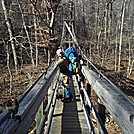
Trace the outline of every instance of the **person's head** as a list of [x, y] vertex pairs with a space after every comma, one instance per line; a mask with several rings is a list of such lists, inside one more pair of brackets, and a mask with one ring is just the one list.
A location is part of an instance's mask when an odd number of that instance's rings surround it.
[[60, 47], [56, 52], [56, 54], [59, 56], [57, 57], [62, 57], [63, 55], [63, 51]]

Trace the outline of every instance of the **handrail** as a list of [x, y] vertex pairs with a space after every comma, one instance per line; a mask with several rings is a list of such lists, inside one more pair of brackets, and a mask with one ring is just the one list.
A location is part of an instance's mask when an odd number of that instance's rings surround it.
[[0, 114], [0, 127], [2, 125], [7, 118], [12, 117], [10, 116], [14, 113], [13, 109], [6, 109], [5, 111]]
[[[59, 68], [54, 66], [53, 63], [52, 63], [47, 70], [46, 75], [44, 72], [35, 83], [21, 96], [19, 100], [20, 100], [19, 103], [18, 111], [13, 118], [9, 119], [9, 118], [5, 120], [1, 126], [0, 127], [0, 131], [4, 134], [4, 133], [9, 134], [17, 134], [21, 132], [24, 134], [27, 133], [28, 130], [31, 124], [35, 117], [37, 110], [44, 99], [45, 95], [47, 92], [47, 91]], [[24, 122], [27, 120], [27, 123]]]
[[[93, 88], [96, 93], [103, 103], [113, 117], [124, 133], [130, 133], [128, 134], [134, 133], [134, 102], [127, 97], [118, 87], [114, 84], [103, 74], [98, 69], [86, 56], [79, 46], [76, 38], [75, 33], [72, 32], [69, 26], [65, 21], [64, 24], [66, 27], [72, 38], [75, 44], [77, 49], [78, 49], [77, 52], [81, 55], [83, 60], [87, 60], [85, 61], [89, 64], [95, 72], [93, 73], [89, 71], [89, 68], [85, 68], [83, 63], [83, 65], [82, 66], [82, 72], [84, 76], [88, 81]], [[90, 77], [92, 78], [89, 78]]]
[[[103, 123], [102, 124], [102, 119], [101, 121], [100, 117], [97, 112], [94, 105], [93, 104], [87, 93], [85, 88], [84, 87], [83, 85], [81, 90], [84, 92], [84, 95], [86, 99], [87, 103], [89, 106], [92, 112], [94, 117], [97, 121], [97, 125], [98, 125], [101, 131], [101, 134], [108, 134], [106, 129]], [[82, 83], [81, 83], [82, 85], [84, 84]]]
[[130, 133], [128, 134], [133, 134], [134, 132], [134, 104], [121, 90], [116, 87], [116, 88], [103, 78], [100, 78], [99, 75], [92, 70], [91, 70], [87, 67], [86, 66], [82, 66], [82, 72], [84, 76], [92, 87], [93, 89], [96, 93], [102, 102], [103, 104], [114, 118], [114, 119], [125, 134]]
[[[54, 109], [55, 107], [55, 105], [53, 105], [53, 100], [55, 103], [56, 99], [56, 96], [55, 96], [57, 92], [58, 88], [57, 89], [58, 85], [58, 80], [59, 82], [58, 76], [55, 82], [54, 81], [54, 86], [53, 91], [50, 97], [50, 100], [47, 105], [44, 111], [44, 114], [42, 118], [38, 129], [36, 133], [36, 134], [40, 134], [44, 131], [43, 130], [45, 124], [45, 120], [46, 121], [48, 116], [50, 113], [50, 109]], [[49, 131], [48, 127], [50, 126], [51, 122], [50, 122], [48, 123], [47, 124], [47, 130], [44, 132]], [[52, 114], [50, 117], [52, 118]], [[59, 74], [58, 75], [59, 77]]]
[[33, 84], [18, 98], [18, 103], [21, 103], [26, 96], [32, 89], [37, 83], [44, 74], [45, 76], [45, 72], [44, 72], [37, 78], [39, 79], [35, 80]]
[[53, 95], [53, 102], [51, 103], [51, 107], [52, 106], [50, 111], [49, 112], [49, 117], [46, 130], [45, 131], [46, 134], [49, 134], [51, 126], [52, 119], [55, 107], [56, 103], [56, 95], [58, 88], [58, 84], [56, 84], [55, 91]]

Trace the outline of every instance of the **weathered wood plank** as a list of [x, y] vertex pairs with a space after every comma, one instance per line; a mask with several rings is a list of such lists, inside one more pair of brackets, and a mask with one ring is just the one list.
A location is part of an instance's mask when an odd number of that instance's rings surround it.
[[98, 74], [91, 70], [87, 67], [86, 66], [82, 66], [82, 72], [83, 74], [86, 78], [90, 84], [93, 88], [96, 93], [106, 107], [110, 113], [112, 115], [119, 126], [125, 134], [133, 134], [134, 132], [134, 102], [133, 102], [118, 88], [113, 84], [112, 85], [107, 81], [103, 78], [100, 78]]
[[10, 117], [13, 112], [13, 110], [11, 109], [7, 109], [2, 113], [0, 115], [0, 127], [6, 119]]

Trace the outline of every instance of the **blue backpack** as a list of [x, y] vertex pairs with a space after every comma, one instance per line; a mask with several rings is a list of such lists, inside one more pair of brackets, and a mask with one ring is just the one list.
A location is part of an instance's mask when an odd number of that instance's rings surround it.
[[73, 47], [69, 47], [71, 48], [67, 48], [64, 52], [65, 55], [69, 61], [69, 67], [68, 68], [69, 74], [73, 75], [77, 74], [79, 70], [78, 67], [78, 55], [76, 51]]

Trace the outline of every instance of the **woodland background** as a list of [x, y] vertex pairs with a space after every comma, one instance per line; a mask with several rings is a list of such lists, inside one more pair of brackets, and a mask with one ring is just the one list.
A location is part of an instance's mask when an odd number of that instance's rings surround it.
[[[90, 61], [96, 65], [101, 72], [105, 74], [108, 78], [121, 88], [122, 91], [127, 94], [130, 99], [134, 100], [134, 0], [63, 0], [1, 0], [0, 5], [0, 104], [7, 107], [12, 105], [12, 101], [22, 94], [38, 77], [41, 72], [44, 71], [54, 57], [56, 49], [60, 44], [63, 28], [63, 19], [69, 22], [73, 21], [74, 25], [75, 33], [79, 44], [84, 53], [86, 54]], [[67, 39], [70, 40], [70, 37], [68, 33]]]

